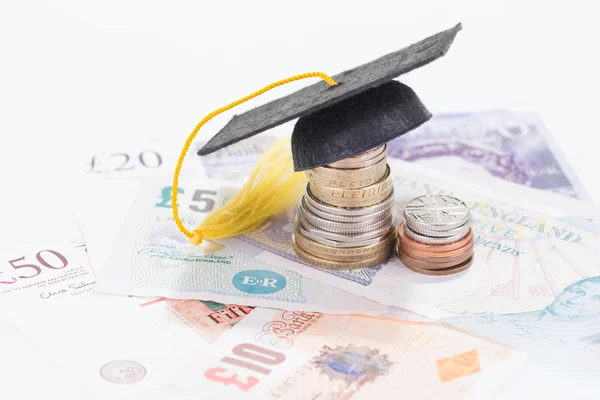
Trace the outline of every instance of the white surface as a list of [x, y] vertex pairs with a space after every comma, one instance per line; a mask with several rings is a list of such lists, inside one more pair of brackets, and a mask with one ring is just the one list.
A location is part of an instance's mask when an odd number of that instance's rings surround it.
[[[597, 182], [598, 142], [595, 128], [600, 56], [596, 49], [599, 32], [595, 2], [499, 1], [312, 1], [293, 2], [271, 1], [206, 2], [196, 1], [35, 1], [19, 2], [6, 0], [0, 3], [0, 186], [0, 214], [2, 247], [25, 242], [33, 237], [48, 236], [70, 211], [55, 160], [59, 149], [76, 149], [70, 141], [107, 137], [167, 136], [182, 143], [195, 124], [207, 113], [276, 80], [299, 73], [316, 70], [334, 74], [404, 46], [462, 21], [463, 28], [447, 56], [403, 77], [433, 113], [472, 111], [503, 108], [515, 111], [535, 111], [541, 115], [579, 177], [596, 203], [600, 203], [600, 186]], [[537, 372], [533, 378], [520, 384], [545, 383], [544, 390], [534, 385], [529, 390], [549, 398], [560, 393], [559, 371]], [[312, 83], [307, 81], [281, 87], [234, 111], [244, 110]], [[199, 136], [208, 139], [234, 112], [209, 123]], [[523, 393], [517, 385], [505, 394]]]

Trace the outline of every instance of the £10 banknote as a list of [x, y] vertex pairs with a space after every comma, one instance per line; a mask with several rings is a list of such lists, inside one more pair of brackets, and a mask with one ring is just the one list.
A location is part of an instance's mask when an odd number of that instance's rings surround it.
[[225, 334], [214, 348], [215, 357], [194, 357], [166, 387], [170, 395], [195, 395], [199, 393], [212, 398], [262, 398], [305, 399], [328, 398], [361, 399], [384, 398], [455, 399], [486, 399], [495, 394], [528, 359], [525, 354], [507, 347], [475, 337], [435, 321], [398, 320], [358, 315], [337, 315], [264, 309], [258, 309]]

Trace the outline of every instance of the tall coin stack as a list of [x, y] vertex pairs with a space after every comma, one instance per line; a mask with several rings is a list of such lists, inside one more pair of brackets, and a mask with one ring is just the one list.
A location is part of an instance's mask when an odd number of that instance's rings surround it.
[[472, 219], [470, 211], [464, 202], [454, 197], [445, 195], [428, 195], [414, 198], [406, 204], [404, 211], [404, 220], [397, 229], [397, 239], [396, 254], [406, 267], [416, 272], [431, 275], [447, 275], [461, 272], [469, 268], [473, 261], [474, 254], [473, 250], [474, 242], [471, 226]]
[[300, 258], [314, 266], [327, 269], [348, 270], [371, 267], [387, 260], [392, 252], [395, 243], [393, 206], [394, 200], [392, 181], [387, 163], [386, 144], [356, 156], [306, 171], [309, 181], [295, 220], [293, 243], [295, 251]]

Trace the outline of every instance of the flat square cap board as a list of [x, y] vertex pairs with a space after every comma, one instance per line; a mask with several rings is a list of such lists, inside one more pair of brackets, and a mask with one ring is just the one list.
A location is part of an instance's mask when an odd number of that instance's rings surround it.
[[402, 49], [331, 77], [339, 84], [331, 87], [323, 80], [296, 92], [235, 116], [202, 148], [198, 151], [198, 155], [206, 155], [269, 129], [298, 118], [292, 137], [292, 150], [295, 171], [317, 167], [356, 155], [382, 144], [415, 128], [431, 118], [431, 114], [408, 86], [392, 80], [399, 76], [429, 63], [446, 54], [462, 25], [458, 24], [452, 28], [436, 34]]

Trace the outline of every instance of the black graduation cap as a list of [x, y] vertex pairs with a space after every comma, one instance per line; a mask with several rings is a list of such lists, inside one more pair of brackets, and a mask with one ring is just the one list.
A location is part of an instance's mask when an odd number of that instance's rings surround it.
[[458, 24], [453, 28], [436, 34], [405, 48], [331, 77], [338, 83], [333, 87], [322, 81], [236, 116], [202, 148], [198, 151], [198, 155], [206, 155], [232, 144], [299, 117], [292, 134], [292, 153], [296, 172], [332, 163], [368, 151], [410, 131], [429, 120], [432, 116], [411, 88], [393, 79], [400, 75], [422, 66], [446, 54], [462, 24]]

